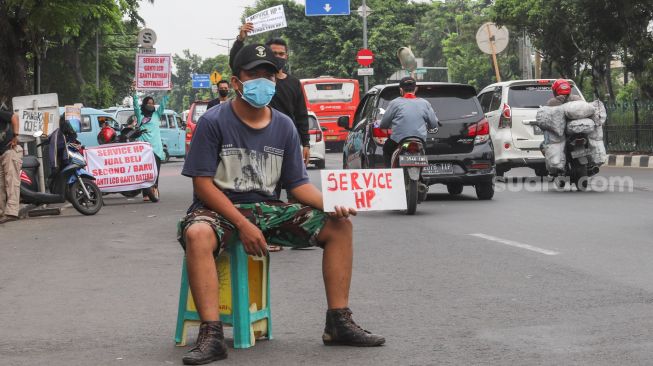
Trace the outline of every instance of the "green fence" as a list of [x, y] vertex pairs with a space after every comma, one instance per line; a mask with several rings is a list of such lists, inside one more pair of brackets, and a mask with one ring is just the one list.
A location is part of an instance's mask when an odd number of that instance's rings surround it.
[[653, 153], [653, 101], [632, 100], [634, 101], [619, 103], [606, 103], [606, 107], [608, 114], [607, 124], [604, 127], [604, 131], [606, 147], [609, 152], [642, 153]]

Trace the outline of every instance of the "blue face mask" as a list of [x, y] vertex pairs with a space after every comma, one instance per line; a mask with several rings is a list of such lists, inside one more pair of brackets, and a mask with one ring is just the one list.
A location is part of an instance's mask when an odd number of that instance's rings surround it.
[[269, 104], [276, 91], [276, 84], [272, 81], [266, 78], [259, 78], [255, 79], [249, 80], [242, 82], [243, 88], [241, 95], [245, 101], [255, 108], [263, 108]]

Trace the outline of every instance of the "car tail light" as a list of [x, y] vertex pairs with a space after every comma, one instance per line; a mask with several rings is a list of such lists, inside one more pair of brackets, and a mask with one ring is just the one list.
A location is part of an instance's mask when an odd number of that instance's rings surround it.
[[491, 168], [491, 164], [490, 163], [486, 163], [474, 162], [470, 165], [470, 169], [481, 170], [487, 170]]
[[509, 105], [504, 103], [501, 115], [500, 116], [499, 121], [498, 128], [511, 128], [512, 126], [512, 116], [511, 109]]
[[321, 142], [323, 138], [323, 134], [321, 130], [309, 130], [309, 135], [316, 135], [316, 142]]
[[372, 128], [372, 133], [374, 141], [379, 145], [383, 145], [388, 137], [391, 135], [391, 130], [382, 129], [377, 127], [373, 127], [375, 128]]
[[186, 130], [186, 140], [190, 140], [192, 137], [192, 129], [189, 127], [187, 127]]
[[479, 144], [483, 143], [489, 140], [490, 135], [490, 131], [489, 122], [485, 118], [477, 123], [469, 126], [467, 134], [468, 137], [474, 137], [474, 143]]
[[26, 183], [30, 185], [33, 183], [31, 179], [29, 177], [25, 172], [21, 170], [20, 173], [20, 180], [25, 182]]
[[537, 81], [539, 82], [537, 83], [542, 84], [550, 84], [550, 80], [542, 79]]

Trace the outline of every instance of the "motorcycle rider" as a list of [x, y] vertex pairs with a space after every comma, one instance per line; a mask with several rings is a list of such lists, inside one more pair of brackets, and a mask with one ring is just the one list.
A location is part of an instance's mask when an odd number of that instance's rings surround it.
[[380, 128], [385, 129], [392, 128], [392, 135], [385, 142], [383, 148], [384, 161], [387, 168], [391, 168], [391, 159], [394, 152], [397, 148], [402, 140], [409, 137], [417, 137], [426, 142], [428, 130], [437, 128], [439, 121], [431, 104], [427, 100], [416, 97], [417, 87], [415, 79], [411, 77], [404, 77], [399, 84], [401, 97], [395, 99], [390, 102], [385, 112], [379, 125]]
[[[557, 79], [552, 85], [551, 87], [554, 97], [549, 99], [547, 102], [547, 106], [552, 107], [559, 106], [572, 101], [576, 101], [583, 100], [577, 95], [572, 95], [571, 92], [572, 88], [570, 83], [564, 79]], [[540, 147], [540, 149], [544, 155], [544, 146], [548, 144], [550, 140], [550, 132], [545, 130], [543, 132], [544, 140]]]

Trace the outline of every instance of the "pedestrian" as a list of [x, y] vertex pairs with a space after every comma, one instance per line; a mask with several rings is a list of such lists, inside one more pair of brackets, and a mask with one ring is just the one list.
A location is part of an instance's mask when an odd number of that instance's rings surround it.
[[229, 98], [228, 97], [230, 89], [230, 85], [228, 81], [224, 80], [220, 80], [217, 85], [219, 97], [208, 102], [207, 110], [216, 105], [217, 105], [228, 102]]
[[[272, 38], [266, 42], [266, 46], [270, 47], [280, 68], [276, 75], [276, 89], [275, 94], [270, 104], [271, 107], [287, 115], [294, 123], [300, 138], [302, 149], [302, 154], [305, 165], [308, 165], [310, 157], [310, 141], [308, 117], [308, 113], [302, 88], [300, 81], [287, 72], [287, 63], [289, 55], [287, 43], [282, 38]], [[245, 23], [240, 27], [240, 31], [230, 51], [230, 66], [233, 71], [233, 63], [235, 56], [243, 47], [249, 32], [253, 31], [254, 27], [253, 23]], [[282, 250], [282, 246], [271, 246], [269, 251], [274, 252]], [[279, 193], [283, 187], [277, 187]], [[288, 192], [289, 200], [291, 198]]]
[[418, 137], [425, 142], [428, 134], [428, 129], [434, 129], [438, 127], [438, 119], [430, 102], [416, 96], [417, 90], [417, 84], [415, 79], [411, 77], [403, 77], [399, 83], [400, 97], [395, 99], [390, 102], [380, 122], [379, 127], [383, 129], [391, 129], [392, 133], [390, 137], [386, 139], [383, 148], [383, 155], [386, 168], [391, 168], [391, 163], [392, 155], [403, 139], [411, 137]]
[[0, 224], [12, 221], [18, 220], [19, 211], [20, 189], [20, 172], [22, 165], [23, 148], [18, 144], [17, 136], [19, 129], [19, 115], [0, 110]]
[[[181, 174], [192, 178], [194, 191], [193, 202], [178, 226], [178, 240], [186, 252], [189, 283], [201, 321], [197, 343], [183, 359], [184, 364], [203, 364], [228, 357], [222, 324], [219, 320], [218, 293], [218, 277], [214, 260], [234, 235], [238, 235], [246, 252], [251, 255], [266, 255], [267, 243], [295, 247], [319, 246], [323, 248], [323, 274], [328, 305], [323, 343], [356, 346], [381, 346], [385, 341], [384, 337], [363, 330], [353, 320], [348, 305], [352, 268], [353, 244], [353, 228], [348, 216], [357, 214], [353, 208], [335, 207], [335, 214], [324, 213], [322, 193], [310, 183], [301, 152], [300, 139], [293, 122], [287, 116], [268, 106], [274, 94], [278, 65], [269, 47], [259, 44], [252, 44], [242, 48], [233, 59], [231, 84], [236, 93], [236, 99], [208, 110], [200, 119]], [[278, 201], [275, 188], [281, 180], [299, 203], [286, 203]]]
[[[159, 192], [158, 188], [161, 162], [165, 157], [163, 146], [160, 133], [160, 122], [163, 117], [166, 106], [169, 98], [169, 94], [164, 95], [157, 110], [155, 105], [154, 98], [150, 96], [144, 97], [139, 107], [138, 101], [138, 97], [133, 89], [133, 100], [134, 111], [137, 122], [137, 128], [143, 130], [142, 135], [136, 139], [139, 141], [149, 142], [152, 147], [157, 168], [157, 174], [155, 184], [151, 187], [151, 191], [154, 196], [159, 197]], [[144, 190], [143, 195], [143, 201], [150, 201]], [[134, 84], [131, 88], [134, 89]]]

